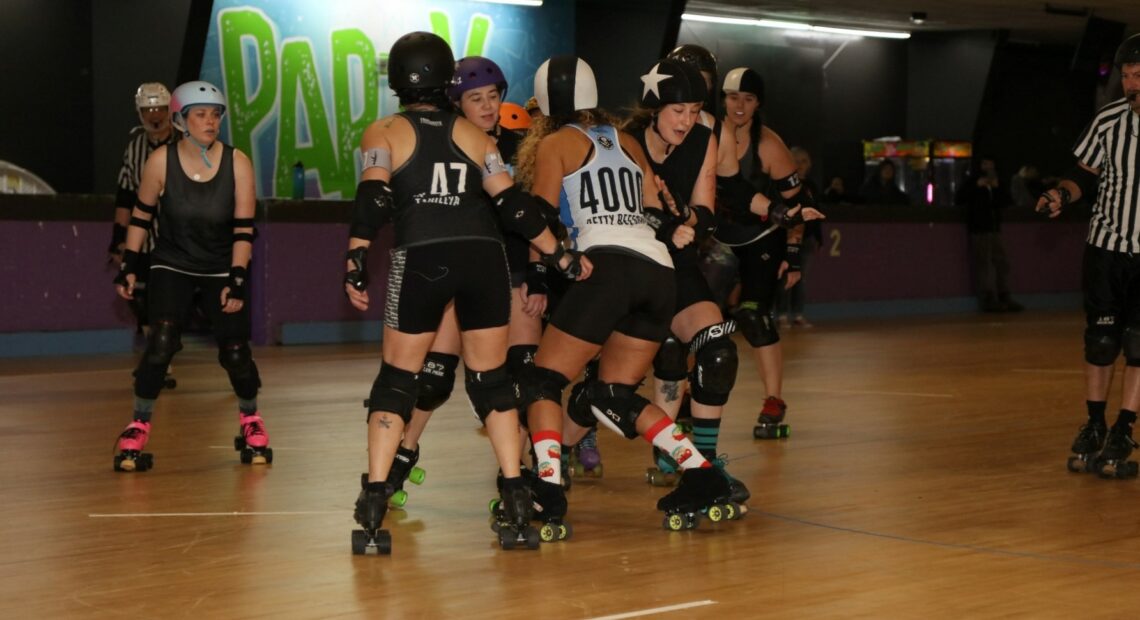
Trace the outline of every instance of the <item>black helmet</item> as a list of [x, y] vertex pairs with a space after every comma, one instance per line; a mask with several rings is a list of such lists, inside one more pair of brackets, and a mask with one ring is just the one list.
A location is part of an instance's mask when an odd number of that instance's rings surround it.
[[535, 98], [543, 114], [547, 116], [556, 116], [567, 115], [577, 111], [596, 108], [598, 104], [598, 97], [596, 81], [591, 67], [583, 60], [571, 55], [560, 55], [551, 58], [542, 63], [536, 73], [534, 81]]
[[704, 103], [707, 96], [706, 84], [697, 67], [676, 60], [665, 58], [654, 64], [645, 75], [641, 76], [643, 87], [640, 103], [647, 108], [659, 108], [667, 104], [682, 103]]
[[739, 67], [730, 71], [726, 76], [722, 88], [722, 94], [730, 92], [743, 92], [750, 93], [756, 96], [759, 101], [763, 104], [765, 92], [763, 79], [758, 73], [751, 69], [746, 67]]
[[391, 48], [388, 59], [389, 86], [394, 90], [405, 89], [444, 89], [450, 84], [455, 68], [455, 62], [451, 47], [440, 37], [430, 32], [412, 32], [399, 38]]
[[1140, 32], [1128, 38], [1119, 46], [1114, 58], [1114, 62], [1115, 66], [1120, 67], [1125, 64], [1140, 63]]
[[691, 44], [685, 44], [678, 47], [668, 54], [667, 58], [687, 64], [695, 65], [699, 70], [708, 72], [714, 76], [714, 84], [717, 71], [717, 59], [711, 52], [702, 46]]

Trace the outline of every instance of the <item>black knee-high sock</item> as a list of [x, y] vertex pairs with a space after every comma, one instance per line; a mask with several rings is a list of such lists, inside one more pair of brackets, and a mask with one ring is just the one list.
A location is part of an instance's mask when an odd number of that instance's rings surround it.
[[1126, 432], [1129, 435], [1131, 435], [1132, 427], [1137, 418], [1137, 413], [1129, 410], [1121, 409], [1118, 415], [1118, 417], [1113, 427], [1117, 430]]

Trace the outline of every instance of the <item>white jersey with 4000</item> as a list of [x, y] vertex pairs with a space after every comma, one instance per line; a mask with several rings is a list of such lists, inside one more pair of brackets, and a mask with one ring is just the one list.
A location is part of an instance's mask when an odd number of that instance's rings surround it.
[[662, 265], [672, 268], [672, 262], [666, 247], [655, 238], [655, 233], [645, 220], [642, 206], [643, 176], [641, 168], [621, 149], [616, 128], [608, 125], [585, 127], [575, 124], [568, 125], [585, 134], [593, 144], [593, 155], [584, 166], [563, 178], [560, 205], [561, 218], [568, 230], [575, 249], [585, 251], [595, 248], [608, 247], [634, 252]]

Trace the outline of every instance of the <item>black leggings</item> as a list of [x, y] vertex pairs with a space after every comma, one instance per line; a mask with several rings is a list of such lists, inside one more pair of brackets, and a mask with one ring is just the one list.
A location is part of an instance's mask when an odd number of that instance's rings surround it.
[[220, 295], [227, 282], [227, 277], [191, 275], [162, 268], [152, 268], [149, 273], [147, 302], [151, 329], [146, 351], [141, 358], [135, 374], [135, 396], [154, 400], [162, 389], [167, 368], [175, 354], [181, 349], [181, 334], [189, 318], [196, 292], [200, 292], [199, 305], [210, 322], [219, 350], [219, 362], [227, 372], [234, 390], [239, 398], [250, 400], [256, 397], [260, 382], [256, 365], [253, 361], [248, 342], [250, 337], [250, 316], [248, 299], [238, 313], [222, 313]]

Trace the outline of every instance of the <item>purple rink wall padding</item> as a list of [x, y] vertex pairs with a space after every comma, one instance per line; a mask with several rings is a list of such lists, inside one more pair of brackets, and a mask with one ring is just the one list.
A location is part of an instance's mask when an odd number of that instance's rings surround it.
[[[110, 196], [0, 196], [0, 357], [128, 352], [133, 344], [134, 321], [125, 302], [116, 296], [111, 281], [115, 273], [107, 258], [112, 208]], [[810, 316], [824, 318], [884, 317], [974, 312], [967, 229], [955, 209], [881, 208], [866, 206], [831, 206], [823, 226], [824, 244], [810, 259], [807, 295]], [[351, 307], [342, 289], [350, 203], [330, 201], [266, 201], [259, 205], [250, 299], [255, 345], [379, 341], [392, 230], [388, 227], [374, 242], [369, 256], [371, 308], [363, 314]], [[1080, 265], [1087, 225], [1087, 209], [1078, 208], [1056, 221], [1010, 210], [1002, 232], [1011, 267], [1010, 284], [1016, 298], [1031, 308], [1080, 309]]]

